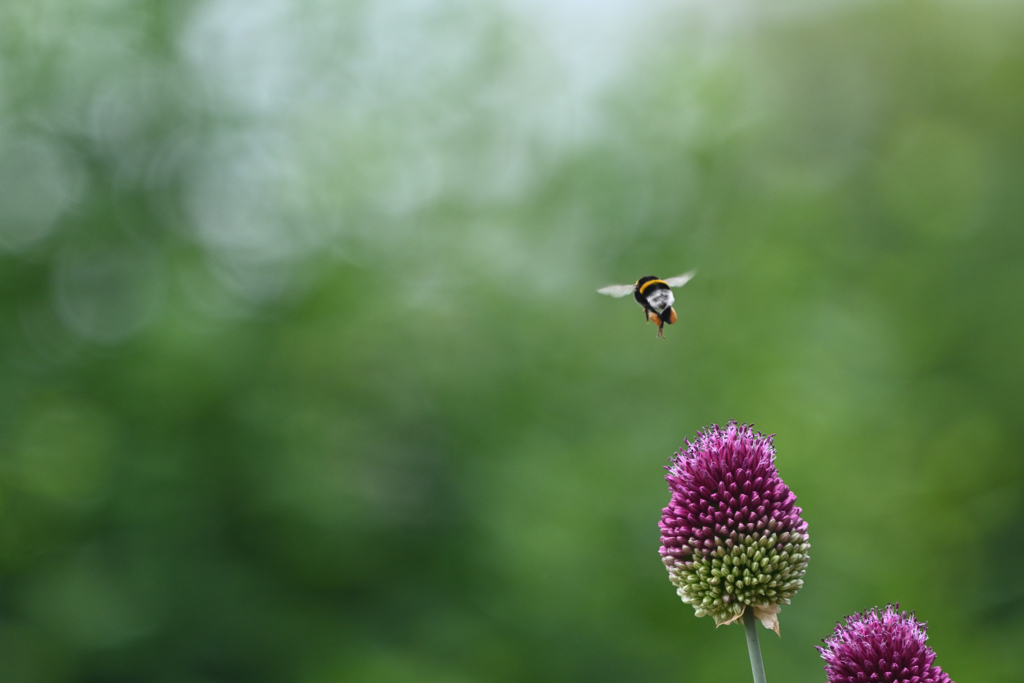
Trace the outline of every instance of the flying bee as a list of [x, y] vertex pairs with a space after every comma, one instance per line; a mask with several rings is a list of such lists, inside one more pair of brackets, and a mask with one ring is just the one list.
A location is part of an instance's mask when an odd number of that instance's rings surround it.
[[673, 307], [674, 302], [673, 287], [677, 288], [686, 284], [696, 274], [695, 270], [678, 276], [662, 280], [655, 276], [646, 276], [639, 279], [634, 285], [610, 285], [597, 290], [598, 293], [604, 294], [617, 298], [623, 297], [632, 292], [636, 301], [643, 307], [647, 321], [654, 321], [658, 326], [658, 337], [664, 338], [663, 329], [664, 324], [674, 324], [677, 320], [677, 315]]

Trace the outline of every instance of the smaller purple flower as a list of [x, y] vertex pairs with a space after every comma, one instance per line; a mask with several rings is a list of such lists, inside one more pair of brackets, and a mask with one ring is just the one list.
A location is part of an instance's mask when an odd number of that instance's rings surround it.
[[806, 523], [801, 517], [801, 508], [795, 505], [796, 497], [777, 473], [772, 438], [732, 421], [723, 429], [713, 424], [672, 458], [666, 478], [672, 496], [660, 519], [662, 559], [682, 601], [692, 606], [697, 616], [711, 615], [719, 626], [738, 621], [749, 607], [764, 626], [778, 631], [778, 612], [802, 586], [808, 560], [809, 543]]
[[914, 613], [898, 612], [898, 604], [890, 604], [881, 612], [876, 608], [847, 617], [845, 626], [838, 622], [832, 636], [823, 640], [826, 646], [817, 648], [825, 662], [825, 669], [829, 683], [859, 683], [863, 681], [882, 683], [954, 683], [940, 667], [934, 665], [935, 653], [927, 644], [926, 624], [915, 620]]

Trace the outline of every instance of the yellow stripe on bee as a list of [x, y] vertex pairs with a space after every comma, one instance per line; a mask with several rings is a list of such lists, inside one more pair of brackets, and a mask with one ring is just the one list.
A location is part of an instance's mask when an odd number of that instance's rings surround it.
[[653, 284], [658, 283], [668, 286], [664, 281], [655, 279], [647, 282], [642, 285], [639, 290], [640, 293], [643, 294], [645, 289], [649, 286]]

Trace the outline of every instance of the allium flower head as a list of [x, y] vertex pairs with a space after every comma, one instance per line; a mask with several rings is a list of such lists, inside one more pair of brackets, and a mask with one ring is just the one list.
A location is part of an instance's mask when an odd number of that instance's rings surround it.
[[881, 613], [875, 608], [846, 618], [847, 626], [838, 623], [831, 637], [824, 639], [825, 647], [817, 648], [825, 661], [825, 669], [829, 683], [857, 683], [864, 681], [883, 683], [953, 683], [948, 675], [939, 667], [933, 665], [936, 653], [926, 645], [926, 624], [915, 620], [914, 613], [898, 612], [898, 605], [890, 605]]
[[679, 596], [694, 608], [697, 616], [711, 615], [719, 626], [738, 620], [749, 605], [765, 627], [778, 631], [777, 613], [802, 586], [808, 560], [807, 525], [794, 502], [796, 498], [779, 476], [774, 464], [775, 452], [771, 438], [731, 421], [723, 430], [714, 424], [672, 457], [666, 478], [672, 497], [660, 520], [662, 546], [660, 553]]

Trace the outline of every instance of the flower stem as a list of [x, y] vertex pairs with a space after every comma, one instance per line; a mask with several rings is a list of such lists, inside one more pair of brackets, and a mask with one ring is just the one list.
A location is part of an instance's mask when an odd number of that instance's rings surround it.
[[748, 605], [743, 614], [743, 621], [754, 683], [766, 683], [766, 681], [756, 627], [757, 620], [753, 613], [753, 608]]

